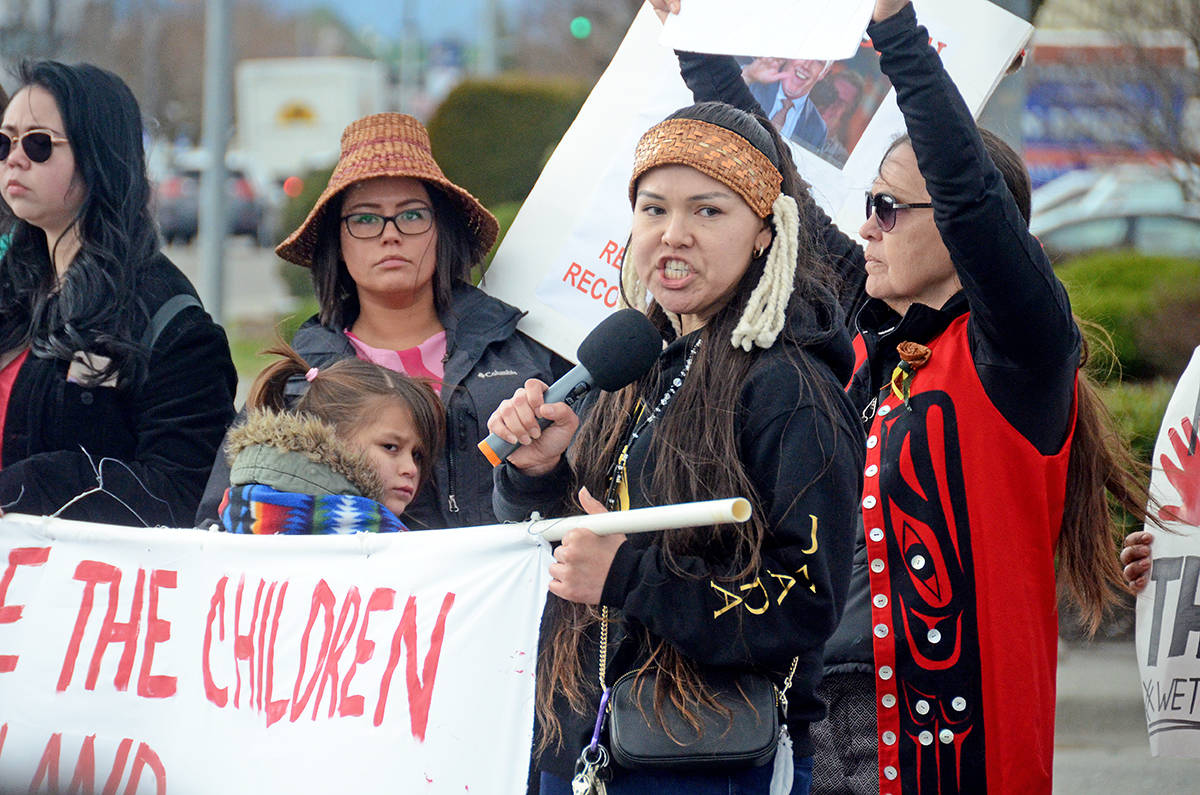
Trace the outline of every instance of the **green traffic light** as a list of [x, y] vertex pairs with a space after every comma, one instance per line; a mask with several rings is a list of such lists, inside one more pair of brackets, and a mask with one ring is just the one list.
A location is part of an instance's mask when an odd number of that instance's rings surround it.
[[577, 39], [585, 39], [590, 36], [592, 29], [592, 23], [587, 17], [579, 16], [571, 20], [569, 28], [571, 35]]

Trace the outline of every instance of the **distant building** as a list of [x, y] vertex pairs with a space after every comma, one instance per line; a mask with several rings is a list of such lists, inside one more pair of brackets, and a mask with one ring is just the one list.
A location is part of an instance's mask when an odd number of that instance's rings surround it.
[[1166, 32], [1142, 35], [1135, 46], [1118, 37], [1099, 31], [1039, 29], [1035, 34], [1025, 75], [1027, 95], [1022, 125], [1025, 158], [1036, 186], [1070, 170], [1130, 162], [1164, 161], [1180, 148], [1171, 142], [1171, 127], [1195, 116], [1191, 104], [1191, 88], [1195, 82], [1195, 56], [1182, 36]]

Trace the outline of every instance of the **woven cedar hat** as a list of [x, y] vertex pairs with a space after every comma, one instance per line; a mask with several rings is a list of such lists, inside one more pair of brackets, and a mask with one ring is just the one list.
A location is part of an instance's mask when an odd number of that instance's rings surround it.
[[302, 225], [277, 246], [276, 252], [282, 259], [306, 267], [311, 267], [321, 220], [331, 199], [350, 185], [376, 177], [411, 177], [438, 187], [461, 211], [471, 239], [471, 264], [478, 263], [494, 244], [498, 235], [499, 227], [495, 217], [467, 191], [448, 180], [433, 157], [427, 131], [417, 119], [402, 113], [381, 113], [364, 117], [346, 126], [341, 138], [341, 154], [327, 185]]

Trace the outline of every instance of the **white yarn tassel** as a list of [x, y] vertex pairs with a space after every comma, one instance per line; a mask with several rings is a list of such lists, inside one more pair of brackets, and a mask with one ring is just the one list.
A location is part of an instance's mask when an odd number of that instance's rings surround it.
[[622, 289], [621, 303], [644, 313], [646, 306], [647, 292], [645, 286], [638, 277], [634, 266], [626, 260], [623, 260], [620, 272], [621, 285]]
[[770, 795], [789, 795], [793, 786], [794, 776], [794, 764], [792, 743], [786, 725], [781, 727], [781, 734], [777, 745], [772, 778], [769, 788]]
[[799, 217], [798, 206], [792, 197], [781, 193], [772, 206], [773, 221], [775, 236], [768, 253], [762, 277], [752, 293], [731, 338], [732, 345], [748, 352], [755, 345], [763, 349], [771, 348], [785, 324], [787, 305], [794, 286], [794, 276], [798, 252]]

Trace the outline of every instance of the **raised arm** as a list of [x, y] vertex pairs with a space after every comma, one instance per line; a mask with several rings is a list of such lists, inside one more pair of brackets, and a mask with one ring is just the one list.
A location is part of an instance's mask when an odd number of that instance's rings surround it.
[[997, 166], [991, 161], [969, 109], [931, 46], [926, 29], [918, 24], [910, 2], [880, 0], [868, 32], [881, 55], [881, 68], [893, 84], [919, 166], [934, 205], [935, 222], [955, 264], [970, 303], [974, 345], [984, 357], [976, 363], [986, 365], [993, 353], [1012, 365], [1030, 367], [1052, 366], [1077, 356], [1078, 336], [1065, 290], [1054, 274], [1040, 243], [1032, 235]]

